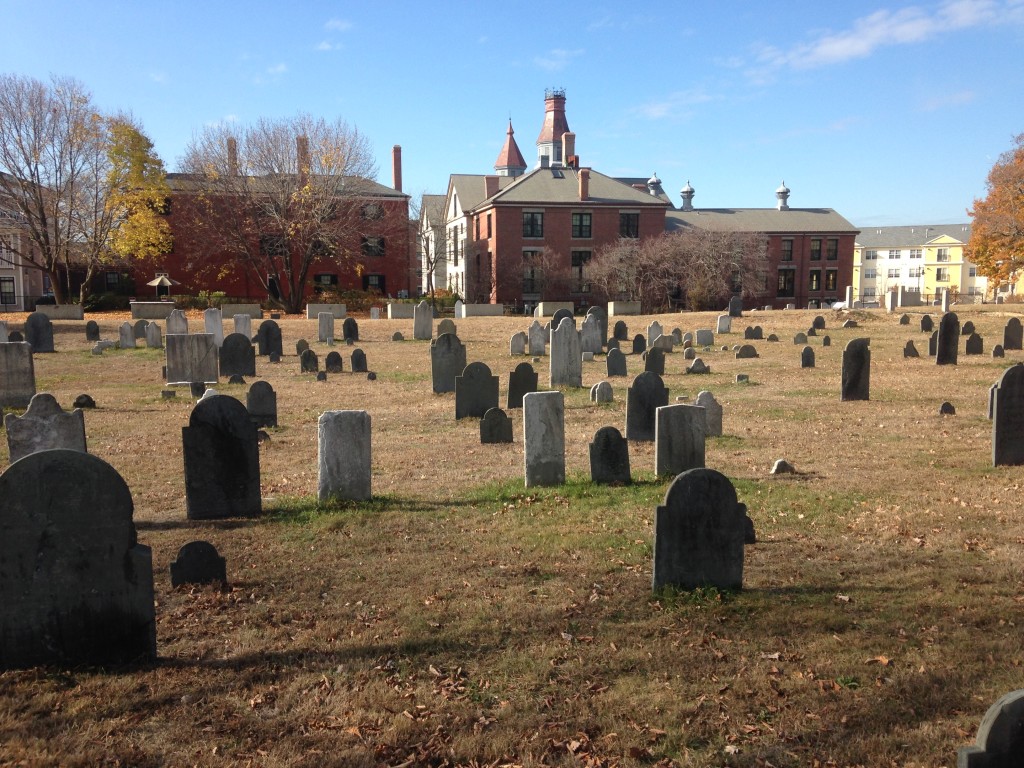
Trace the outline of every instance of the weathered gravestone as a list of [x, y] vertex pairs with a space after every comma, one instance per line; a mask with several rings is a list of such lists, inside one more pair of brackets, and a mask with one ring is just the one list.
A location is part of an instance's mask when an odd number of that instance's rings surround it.
[[0, 407], [26, 408], [36, 392], [32, 347], [26, 342], [1, 342], [0, 347]]
[[632, 341], [632, 354], [636, 355], [644, 353], [646, 349], [646, 340], [643, 334], [637, 334]]
[[988, 709], [981, 722], [976, 738], [975, 745], [959, 748], [957, 756], [957, 768], [1020, 768], [1022, 755], [1024, 755], [1024, 690], [1017, 690], [1004, 695]]
[[812, 347], [806, 345], [801, 352], [801, 368], [815, 368], [815, 353]]
[[271, 384], [264, 381], [257, 381], [252, 384], [247, 393], [246, 409], [253, 423], [257, 428], [278, 426], [277, 399], [276, 393]]
[[278, 323], [273, 320], [265, 320], [260, 325], [257, 332], [257, 341], [258, 353], [260, 356], [283, 355], [283, 349], [281, 329]]
[[627, 391], [625, 434], [627, 441], [655, 441], [657, 408], [668, 405], [669, 390], [664, 384], [660, 376], [646, 370], [636, 377]]
[[628, 442], [614, 426], [604, 426], [595, 433], [593, 441], [589, 445], [591, 481], [598, 484], [623, 485], [631, 485], [631, 475]]
[[601, 381], [594, 384], [590, 390], [590, 397], [591, 401], [600, 404], [613, 402], [614, 398], [614, 394], [613, 389], [609, 382], [605, 381]]
[[525, 487], [562, 485], [565, 481], [564, 399], [561, 391], [527, 393], [523, 399], [523, 430]]
[[119, 347], [122, 349], [132, 349], [136, 348], [136, 339], [133, 327], [130, 322], [126, 321], [119, 326]]
[[449, 333], [457, 335], [457, 327], [454, 321], [449, 318], [444, 318], [438, 323], [437, 334]]
[[318, 419], [318, 498], [322, 501], [333, 499], [363, 501], [371, 498], [371, 419], [368, 412], [356, 410], [336, 410], [323, 413]]
[[563, 308], [558, 310], [554, 313], [550, 322], [550, 328], [553, 329], [558, 328], [562, 320], [568, 318], [575, 331], [575, 320], [572, 312], [567, 309]]
[[758, 358], [759, 356], [754, 345], [744, 344], [736, 351], [735, 356], [738, 359], [745, 359]]
[[965, 355], [969, 356], [974, 355], [979, 355], [983, 354], [983, 339], [978, 333], [971, 333], [965, 341]]
[[149, 321], [145, 319], [138, 319], [132, 326], [132, 332], [135, 340], [146, 340], [146, 331]]
[[580, 338], [571, 317], [563, 317], [559, 325], [553, 325], [550, 335], [550, 352], [549, 356], [550, 386], [582, 387], [582, 354], [580, 344]]
[[705, 409], [706, 423], [706, 428], [705, 432], [708, 437], [719, 437], [723, 435], [723, 407], [714, 397], [710, 391], [703, 390], [699, 392], [693, 403]]
[[249, 337], [239, 333], [231, 333], [224, 338], [219, 354], [219, 366], [220, 376], [242, 375], [256, 376], [255, 356], [255, 350]]
[[501, 444], [513, 442], [512, 422], [504, 410], [496, 407], [487, 410], [480, 422], [480, 444]]
[[688, 347], [684, 349], [683, 356], [685, 360], [694, 360], [696, 357], [696, 351], [694, 347]]
[[928, 351], [929, 356], [933, 357], [936, 356], [937, 351], [938, 337], [938, 331], [936, 330], [931, 333], [928, 344], [929, 344]]
[[168, 335], [173, 334], [188, 334], [188, 320], [183, 310], [175, 309], [171, 311], [166, 320], [166, 332]]
[[[10, 341], [9, 334], [9, 330], [7, 321], [0, 321], [0, 343], [6, 343]], [[97, 327], [97, 334], [98, 332], [98, 325]]]
[[609, 350], [606, 359], [606, 372], [608, 377], [617, 376], [627, 376], [627, 367], [625, 355], [617, 348]]
[[54, 353], [54, 341], [53, 326], [49, 317], [41, 312], [33, 311], [26, 319], [24, 327], [24, 341], [31, 345], [33, 353]]
[[[85, 332], [87, 341], [95, 342], [100, 340], [100, 329], [98, 323], [94, 320], [89, 320], [86, 324]], [[0, 338], [0, 341], [7, 341], [3, 338]]]
[[38, 393], [32, 397], [27, 409], [21, 417], [8, 413], [4, 418], [11, 464], [32, 453], [59, 448], [87, 453], [85, 427], [83, 411], [79, 408], [66, 413], [50, 393]]
[[841, 380], [841, 401], [869, 400], [870, 380], [870, 339], [866, 338], [850, 340], [843, 353]]
[[604, 308], [598, 305], [591, 305], [586, 312], [586, 317], [595, 317], [600, 327], [600, 339], [605, 339], [608, 335], [608, 315]]
[[714, 332], [710, 329], [697, 329], [695, 333], [695, 345], [703, 347], [708, 347], [713, 345], [715, 341]]
[[163, 349], [162, 335], [160, 327], [156, 322], [147, 322], [144, 334], [147, 348], [152, 349]]
[[248, 314], [232, 314], [233, 330], [234, 333], [240, 333], [252, 341], [252, 316]]
[[9, 467], [0, 477], [0, 517], [4, 532], [0, 545], [3, 574], [0, 583], [0, 668], [20, 668], [46, 664], [66, 666], [124, 664], [155, 659], [156, 651], [152, 558], [150, 548], [137, 543], [131, 494], [123, 479], [107, 462], [88, 454], [65, 449], [33, 453]]
[[646, 336], [648, 343], [652, 345], [656, 339], [664, 334], [663, 326], [658, 321], [652, 321], [648, 326]]
[[800, 332], [794, 335], [793, 342], [796, 345], [803, 344], [807, 344], [807, 334]]
[[907, 314], [903, 314], [899, 319], [899, 325], [910, 325], [910, 316]]
[[521, 331], [511, 335], [509, 343], [509, 352], [510, 356], [518, 356], [526, 354], [527, 345], [528, 341], [528, 337], [526, 333]]
[[335, 334], [334, 320], [335, 320], [333, 312], [321, 312], [317, 314], [318, 326], [318, 341], [322, 343], [333, 345]]
[[699, 357], [695, 357], [690, 365], [686, 368], [685, 373], [688, 374], [708, 374], [711, 372], [711, 368]]
[[218, 351], [211, 334], [188, 334], [186, 335], [167, 335], [165, 351], [166, 378], [167, 384], [190, 384], [194, 382], [218, 383]]
[[817, 335], [817, 331], [814, 327], [810, 327], [806, 333], [807, 338], [816, 337]]
[[655, 516], [653, 584], [655, 592], [667, 587], [690, 589], [712, 586], [721, 589], [742, 589], [744, 538], [748, 527], [745, 507], [738, 502], [733, 484], [723, 475], [713, 469], [697, 468], [682, 473], [673, 480], [666, 493], [664, 504], [657, 508]]
[[547, 339], [547, 333], [538, 320], [534, 320], [528, 330], [528, 342], [529, 354], [532, 356], [540, 356], [545, 354]]
[[225, 557], [221, 557], [214, 545], [206, 541], [193, 541], [186, 544], [179, 549], [176, 560], [170, 563], [170, 573], [172, 588], [188, 584], [197, 585], [204, 585], [216, 583], [227, 584]]
[[442, 334], [431, 342], [430, 350], [432, 383], [432, 389], [434, 393], [455, 392], [455, 378], [462, 373], [466, 366], [466, 348], [455, 334]]
[[581, 351], [597, 354], [603, 352], [604, 333], [602, 329], [599, 316], [588, 313], [581, 324], [580, 335], [580, 341]]
[[338, 374], [343, 372], [343, 359], [340, 353], [336, 351], [330, 351], [325, 358], [325, 372], [333, 374]]
[[366, 356], [364, 351], [358, 348], [352, 351], [350, 360], [353, 373], [367, 373], [368, 369]]
[[996, 344], [993, 348], [991, 354], [993, 358], [1005, 358], [1005, 353], [1004, 349], [1002, 345]]
[[667, 475], [676, 475], [689, 469], [704, 467], [705, 461], [706, 417], [703, 408], [695, 405], [679, 404], [659, 407], [656, 411], [655, 458], [655, 473], [660, 476]]
[[319, 360], [315, 351], [307, 348], [300, 355], [300, 372], [305, 373], [315, 373], [319, 371]]
[[951, 312], [943, 315], [939, 323], [936, 351], [936, 365], [956, 365], [957, 361], [960, 332], [959, 320], [956, 314]]
[[731, 333], [731, 316], [727, 314], [718, 315], [717, 321], [716, 332], [719, 334], [727, 334]]
[[656, 337], [649, 337], [648, 349], [658, 349], [662, 351], [666, 354], [671, 354], [677, 344], [674, 336], [662, 334]]
[[397, 342], [404, 341], [404, 335], [399, 331], [395, 331], [392, 335], [392, 341]]
[[358, 323], [353, 317], [346, 317], [343, 322], [342, 326], [343, 336], [343, 340], [348, 341], [358, 341], [359, 339]]
[[417, 340], [430, 340], [433, 336], [433, 310], [425, 299], [414, 307], [413, 314], [413, 338]]
[[816, 315], [812, 322], [812, 327], [816, 330], [822, 330], [826, 328], [826, 321], [824, 317], [820, 315]]
[[628, 327], [626, 322], [622, 320], [615, 321], [613, 328], [613, 338], [620, 341], [626, 341], [629, 339], [628, 332]]
[[644, 370], [662, 376], [664, 375], [665, 367], [665, 352], [659, 347], [654, 346], [647, 350], [644, 356]]
[[509, 373], [509, 377], [506, 404], [506, 409], [522, 408], [523, 396], [528, 393], [537, 391], [539, 376], [530, 363], [523, 362], [516, 366], [515, 370]]
[[237, 399], [224, 395], [206, 396], [196, 404], [191, 413], [188, 426], [182, 428], [183, 452], [187, 515], [189, 519], [205, 519], [259, 515], [261, 511], [260, 470], [256, 429], [246, 409]]
[[296, 351], [296, 356], [302, 357], [300, 356], [310, 348], [309, 343], [304, 339], [300, 339], [296, 341], [295, 347]]
[[962, 324], [960, 332], [962, 336], [968, 336], [975, 333], [975, 326], [973, 322], [968, 320]]
[[908, 339], [904, 348], [903, 354], [904, 358], [918, 358], [919, 354], [913, 341]]
[[728, 307], [728, 314], [731, 318], [742, 317], [742, 310], [743, 306], [742, 297], [735, 296], [730, 299]]
[[8, 335], [7, 342], [15, 342], [20, 343], [25, 342], [25, 337], [21, 332], [17, 331], [10, 331]]
[[222, 311], [218, 308], [209, 308], [204, 311], [204, 327], [205, 333], [212, 335], [216, 347], [220, 348], [224, 339]]
[[992, 453], [994, 466], [1018, 466], [1024, 464], [1024, 364], [1019, 363], [1005, 370], [990, 393], [990, 408], [992, 420]]
[[473, 362], [466, 366], [461, 375], [455, 378], [455, 419], [471, 417], [482, 418], [487, 411], [499, 407], [499, 384], [498, 377], [491, 374], [490, 368], [484, 362]]
[[920, 322], [920, 328], [921, 332], [926, 333], [932, 333], [934, 329], [934, 323], [932, 317], [926, 314], [921, 317]]
[[1021, 350], [1024, 339], [1024, 328], [1019, 318], [1011, 317], [1007, 322], [1004, 328], [1002, 348], [1005, 350]]

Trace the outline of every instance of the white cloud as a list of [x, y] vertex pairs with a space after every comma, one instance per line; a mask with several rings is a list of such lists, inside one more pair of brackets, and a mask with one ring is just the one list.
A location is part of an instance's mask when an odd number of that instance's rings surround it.
[[163, 85], [169, 82], [169, 78], [166, 72], [160, 71], [150, 72], [148, 77], [155, 83]]
[[315, 50], [324, 52], [328, 51], [339, 50], [343, 47], [340, 43], [334, 43], [327, 40], [323, 40], [315, 46]]
[[683, 91], [676, 91], [659, 100], [649, 102], [633, 108], [633, 113], [652, 120], [656, 120], [668, 118], [677, 119], [689, 117], [693, 106], [712, 101], [716, 98], [702, 89], [691, 89]]
[[574, 59], [580, 56], [585, 52], [581, 49], [570, 50], [562, 49], [552, 49], [546, 53], [534, 57], [533, 63], [537, 66], [548, 71], [561, 71]]
[[267, 74], [273, 76], [282, 75], [288, 71], [288, 66], [282, 62], [267, 68], [266, 71]]
[[953, 107], [961, 106], [972, 103], [976, 98], [976, 92], [965, 89], [954, 93], [943, 94], [938, 96], [927, 99], [921, 103], [920, 108], [922, 111], [931, 112]]
[[353, 26], [351, 22], [347, 20], [337, 18], [333, 18], [325, 22], [324, 29], [343, 32], [350, 30]]

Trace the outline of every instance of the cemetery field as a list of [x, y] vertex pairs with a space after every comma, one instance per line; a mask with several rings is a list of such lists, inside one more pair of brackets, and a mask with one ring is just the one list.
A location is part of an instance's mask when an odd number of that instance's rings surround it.
[[[429, 341], [413, 341], [413, 320], [360, 320], [356, 347], [317, 343], [317, 321], [285, 317], [283, 362], [257, 358], [257, 374], [277, 391], [279, 425], [260, 446], [262, 517], [190, 522], [185, 513], [182, 437], [194, 401], [183, 386], [172, 400], [161, 398], [163, 351], [143, 348], [91, 354], [84, 321], [54, 321], [56, 353], [34, 355], [37, 391], [52, 393], [66, 409], [83, 392], [98, 402], [85, 416], [89, 452], [112, 464], [131, 488], [139, 541], [153, 549], [158, 661], [144, 666], [110, 669], [52, 667], [0, 672], [0, 765], [505, 766], [954, 766], [958, 747], [972, 743], [982, 715], [1001, 694], [1024, 687], [1024, 467], [992, 467], [989, 388], [1023, 353], [989, 354], [1018, 305], [953, 307], [984, 338], [984, 353], [950, 366], [936, 366], [914, 308], [907, 326], [880, 310], [749, 312], [699, 355], [712, 371], [688, 376], [680, 347], [664, 360], [670, 404], [709, 389], [724, 408], [724, 435], [706, 441], [706, 465], [728, 476], [753, 520], [759, 543], [746, 547], [742, 591], [651, 592], [653, 520], [671, 479], [654, 476], [654, 443], [629, 443], [633, 485], [613, 488], [590, 483], [588, 443], [605, 424], [624, 431], [626, 388], [644, 364], [624, 341], [629, 376], [611, 378], [614, 402], [594, 405], [588, 387], [606, 378], [604, 355], [583, 364], [583, 389], [565, 389], [566, 485], [525, 489], [522, 413], [512, 409], [513, 444], [481, 445], [477, 418], [455, 420], [454, 395], [431, 392]], [[317, 504], [317, 417], [336, 408], [366, 410], [372, 419], [372, 501]], [[503, 408], [509, 372], [529, 356], [509, 357], [509, 336], [530, 326], [524, 318], [470, 318], [456, 321], [469, 361], [483, 361], [499, 378]], [[172, 588], [168, 570], [181, 546], [198, 538], [212, 542], [227, 560], [227, 588]], [[871, 339], [870, 401], [839, 402], [842, 349], [854, 338]], [[300, 369], [294, 343], [304, 337], [321, 358], [339, 350], [346, 370], [322, 383]], [[718, 312], [626, 317], [631, 338], [655, 318], [668, 330], [714, 328]], [[816, 367], [801, 369], [801, 345], [792, 342], [821, 313], [828, 327], [809, 339]], [[746, 325], [758, 325], [781, 341], [751, 341], [761, 357], [735, 359]], [[376, 380], [350, 372], [351, 351], [362, 348]], [[89, 315], [112, 340], [125, 316]], [[248, 385], [222, 383], [216, 391], [244, 400]], [[794, 465], [796, 474], [770, 475], [780, 457]], [[922, 357], [904, 359], [906, 341], [913, 340]], [[956, 415], [939, 416], [942, 401], [953, 403]], [[0, 315], [15, 330], [26, 316]], [[546, 389], [547, 357], [535, 366]]]

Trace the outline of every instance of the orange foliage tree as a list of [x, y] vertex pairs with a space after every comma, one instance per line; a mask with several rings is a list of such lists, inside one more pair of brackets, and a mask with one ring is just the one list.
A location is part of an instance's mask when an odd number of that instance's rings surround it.
[[1002, 154], [989, 172], [987, 183], [987, 196], [983, 199], [976, 199], [970, 213], [973, 219], [972, 231], [967, 250], [967, 257], [978, 266], [979, 271], [997, 285], [1011, 281], [1024, 265], [1024, 133], [1014, 139], [1015, 147]]

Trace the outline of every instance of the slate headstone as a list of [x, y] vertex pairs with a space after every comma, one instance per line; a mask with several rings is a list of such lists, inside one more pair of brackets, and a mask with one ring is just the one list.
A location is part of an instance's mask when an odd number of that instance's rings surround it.
[[234, 333], [239, 333], [251, 340], [253, 335], [252, 332], [252, 317], [248, 314], [233, 314], [232, 318]]
[[275, 320], [270, 319], [262, 321], [257, 332], [257, 338], [258, 354], [261, 356], [268, 356], [275, 354], [279, 356], [283, 356], [282, 336], [280, 326]]
[[801, 368], [815, 368], [815, 356], [814, 349], [809, 346], [805, 346], [801, 353]]
[[192, 541], [179, 548], [176, 559], [170, 563], [170, 574], [172, 587], [187, 585], [227, 584], [226, 567], [226, 559], [220, 556], [215, 546], [206, 541]]
[[506, 403], [506, 409], [522, 408], [523, 396], [528, 393], [537, 391], [539, 376], [530, 363], [523, 362], [516, 366], [515, 370], [509, 373], [509, 378]]
[[258, 428], [278, 426], [277, 395], [271, 384], [265, 381], [257, 381], [252, 384], [248, 390], [246, 408], [254, 425]]
[[[100, 329], [98, 323], [94, 320], [89, 320], [86, 324], [86, 340], [88, 341], [95, 342], [100, 340]], [[0, 341], [6, 341], [6, 339], [0, 339]]]
[[586, 312], [586, 317], [595, 317], [600, 327], [600, 339], [605, 339], [608, 335], [608, 315], [604, 308], [598, 305], [591, 305]]
[[637, 355], [644, 353], [646, 350], [646, 340], [643, 334], [637, 334], [632, 341], [632, 354]]
[[207, 334], [212, 334], [215, 346], [220, 348], [223, 342], [224, 337], [222, 311], [218, 308], [209, 308], [204, 311], [204, 329]]
[[826, 335], [822, 337], [822, 347], [830, 347], [831, 345], [831, 340], [830, 336]]
[[341, 354], [336, 351], [330, 351], [325, 358], [325, 373], [338, 374], [343, 372], [343, 360]]
[[300, 371], [303, 373], [315, 373], [319, 371], [319, 360], [315, 351], [311, 349], [305, 349], [300, 356]]
[[0, 407], [26, 408], [36, 392], [32, 347], [26, 342], [1, 342], [0, 347]]
[[600, 404], [613, 402], [614, 398], [614, 394], [613, 389], [609, 382], [605, 381], [601, 381], [596, 383], [591, 387], [590, 394], [591, 401]]
[[296, 351], [296, 356], [300, 357], [306, 350], [310, 349], [309, 343], [304, 339], [300, 339], [296, 341], [295, 349]]
[[509, 352], [510, 356], [518, 356], [525, 355], [528, 341], [528, 337], [526, 333], [521, 331], [511, 335], [509, 343]]
[[694, 337], [696, 346], [707, 347], [712, 346], [715, 342], [714, 332], [710, 329], [697, 329]]
[[455, 386], [455, 419], [475, 417], [482, 418], [487, 411], [499, 407], [499, 384], [497, 376], [492, 375], [490, 368], [484, 362], [473, 362], [466, 366], [461, 375], [456, 377]]
[[256, 368], [255, 363], [256, 351], [249, 337], [239, 333], [230, 333], [224, 339], [219, 354], [219, 367], [220, 375], [229, 377], [233, 375], [250, 376], [256, 376]]
[[41, 312], [35, 311], [27, 316], [24, 327], [24, 341], [31, 345], [33, 353], [51, 353], [55, 352], [54, 343], [54, 335], [52, 322], [48, 316]]
[[979, 355], [983, 354], [983, 339], [978, 333], [971, 333], [965, 341], [965, 355], [969, 356], [974, 355]]
[[217, 383], [219, 369], [218, 362], [218, 351], [211, 334], [176, 334], [166, 336], [165, 356], [167, 384], [189, 384], [194, 382]]
[[371, 498], [371, 419], [368, 412], [357, 410], [335, 410], [322, 413], [318, 421], [318, 497], [320, 501], [335, 500], [365, 501]]
[[504, 410], [496, 407], [486, 410], [480, 422], [480, 444], [504, 444], [513, 442], [513, 432], [511, 420]]
[[1024, 339], [1024, 328], [1019, 318], [1012, 317], [1008, 319], [1004, 328], [1002, 348], [1005, 350], [1021, 350]]
[[454, 334], [442, 334], [432, 341], [430, 348], [432, 384], [432, 391], [437, 394], [455, 391], [455, 379], [466, 368], [466, 348]]
[[343, 322], [342, 326], [343, 334], [343, 339], [346, 341], [359, 341], [359, 335], [358, 324], [354, 317], [346, 317]]
[[996, 344], [993, 348], [991, 354], [993, 358], [1004, 358], [1005, 354], [1004, 349], [1002, 345]]
[[119, 347], [122, 349], [132, 349], [136, 348], [136, 339], [133, 327], [130, 322], [126, 321], [119, 326]]
[[66, 413], [50, 393], [38, 393], [33, 396], [24, 414], [19, 417], [12, 413], [5, 414], [3, 422], [6, 430], [10, 461], [12, 464], [27, 455], [45, 450], [60, 449], [87, 452], [84, 416], [83, 411], [78, 408]]
[[676, 475], [687, 470], [702, 467], [705, 463], [706, 416], [703, 408], [695, 405], [677, 404], [659, 407], [656, 411], [655, 456], [655, 473], [660, 476], [667, 475]]
[[904, 348], [903, 354], [904, 358], [918, 358], [919, 354], [913, 341], [908, 339]]
[[718, 315], [717, 321], [716, 332], [719, 334], [727, 334], [731, 333], [731, 316], [727, 314]]
[[627, 323], [621, 319], [615, 322], [613, 329], [613, 337], [620, 341], [625, 341], [629, 340]]
[[609, 349], [606, 359], [606, 372], [608, 377], [619, 376], [627, 376], [627, 365], [625, 355], [618, 349]]
[[188, 320], [183, 310], [175, 309], [171, 311], [166, 320], [166, 332], [168, 335], [173, 334], [186, 334], [189, 332], [188, 327]]
[[814, 317], [812, 323], [812, 327], [816, 330], [822, 330], [826, 328], [826, 322], [824, 316], [818, 315]]
[[975, 333], [975, 326], [973, 322], [968, 320], [962, 324], [961, 329], [961, 336], [968, 336]]
[[655, 341], [661, 336], [664, 335], [664, 330], [662, 325], [657, 321], [652, 321], [648, 326], [646, 335], [649, 345], [653, 345]]
[[935, 357], [937, 352], [938, 334], [938, 330], [932, 332], [929, 338], [928, 347], [928, 353], [930, 357]]
[[163, 344], [160, 325], [155, 322], [147, 322], [144, 334], [147, 348], [152, 349], [163, 349]]
[[866, 338], [850, 340], [843, 353], [841, 380], [841, 401], [869, 400], [870, 384], [870, 339]]
[[581, 324], [580, 335], [580, 344], [582, 353], [588, 353], [597, 354], [603, 352], [604, 333], [602, 329], [599, 316], [588, 313]]
[[523, 399], [523, 426], [525, 487], [561, 485], [565, 482], [564, 398], [560, 391], [527, 393]]
[[317, 312], [318, 328], [318, 342], [333, 345], [335, 335], [335, 318], [333, 312]]
[[657, 374], [659, 376], [663, 376], [665, 369], [665, 355], [663, 350], [659, 347], [650, 347], [645, 354], [644, 361], [645, 366], [643, 370]]
[[544, 327], [538, 320], [534, 320], [528, 330], [529, 355], [534, 356], [540, 356], [545, 354], [548, 333], [545, 331]]
[[144, 319], [138, 319], [132, 326], [133, 335], [136, 341], [146, 339], [146, 331], [149, 323], [150, 322]]
[[936, 351], [936, 365], [957, 365], [960, 330], [959, 319], [955, 313], [948, 312], [941, 317], [939, 324]]
[[730, 299], [728, 307], [728, 315], [733, 318], [742, 317], [742, 309], [743, 305], [742, 298], [738, 296], [735, 296]]
[[630, 466], [628, 442], [614, 426], [605, 426], [598, 430], [589, 446], [591, 481], [598, 484], [615, 485], [628, 485], [632, 483]]
[[656, 429], [656, 408], [668, 405], [669, 390], [664, 384], [660, 376], [646, 370], [637, 376], [627, 390], [625, 434], [628, 441], [654, 441]]
[[975, 745], [958, 748], [956, 768], [1019, 768], [1021, 757], [1024, 753], [1024, 690], [1017, 690], [1004, 695], [989, 708], [983, 718], [977, 733]]
[[1024, 464], [1024, 364], [1019, 363], [1005, 370], [993, 388], [991, 395], [992, 431], [992, 453], [994, 466], [1018, 466]]
[[920, 328], [921, 332], [926, 333], [932, 333], [934, 329], [934, 324], [933, 320], [931, 316], [926, 314], [921, 317], [920, 322]]
[[558, 328], [563, 319], [568, 318], [575, 330], [575, 320], [572, 312], [567, 309], [563, 308], [558, 310], [554, 313], [550, 322], [550, 328], [553, 329]]
[[759, 357], [755, 347], [752, 345], [744, 344], [736, 351], [735, 356], [738, 359], [750, 359]]
[[364, 351], [358, 348], [352, 351], [351, 358], [350, 357], [352, 372], [355, 373], [367, 373], [368, 371], [367, 359]]
[[558, 326], [552, 326], [550, 337], [549, 367], [550, 375], [550, 386], [555, 386], [582, 387], [582, 353], [579, 334], [576, 329], [571, 317], [564, 317]]
[[430, 340], [433, 336], [433, 312], [431, 306], [424, 300], [414, 307], [413, 314], [413, 338], [417, 340]]

